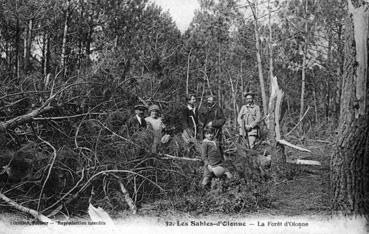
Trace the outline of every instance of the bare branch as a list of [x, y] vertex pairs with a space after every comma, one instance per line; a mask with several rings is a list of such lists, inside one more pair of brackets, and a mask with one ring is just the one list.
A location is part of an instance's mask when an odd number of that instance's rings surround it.
[[180, 160], [195, 161], [202, 161], [201, 159], [197, 158], [180, 157], [178, 157], [167, 154], [161, 154], [166, 157], [163, 158], [172, 159]]
[[41, 114], [54, 99], [61, 93], [73, 86], [80, 85], [82, 84], [80, 83], [74, 83], [69, 85], [68, 85], [61, 89], [57, 92], [49, 97], [40, 107], [35, 109], [28, 113], [3, 122], [0, 122], [0, 133], [4, 132], [8, 129], [10, 129], [14, 128], [19, 125], [30, 121], [34, 118]]
[[296, 126], [292, 128], [285, 136], [287, 136], [293, 132], [301, 122], [304, 118], [310, 109], [311, 108], [310, 105], [306, 111], [305, 111], [304, 115], [300, 118], [299, 122], [295, 125]]
[[43, 191], [48, 180], [50, 176], [51, 172], [52, 169], [55, 162], [56, 157], [57, 155], [55, 147], [48, 142], [39, 137], [38, 138], [50, 147], [52, 148], [53, 152], [53, 158], [50, 166], [49, 167], [48, 173], [46, 178], [41, 189], [41, 190], [38, 201], [37, 210], [39, 210], [41, 198], [43, 193]]
[[39, 212], [30, 208], [25, 207], [17, 203], [13, 200], [9, 198], [2, 193], [0, 193], [0, 198], [10, 205], [19, 210], [23, 212], [27, 213], [31, 215], [37, 219], [43, 222], [47, 222], [52, 223], [53, 221], [45, 216]]
[[[78, 186], [82, 181], [84, 178], [84, 170], [83, 168], [82, 173], [80, 180], [75, 184], [76, 185], [65, 194], [57, 201], [50, 206], [43, 210], [42, 212], [44, 212], [50, 209], [59, 203], [69, 195], [74, 189], [78, 187]], [[50, 215], [55, 212], [53, 211], [49, 216], [49, 217], [53, 215]], [[57, 208], [56, 210], [58, 210]]]

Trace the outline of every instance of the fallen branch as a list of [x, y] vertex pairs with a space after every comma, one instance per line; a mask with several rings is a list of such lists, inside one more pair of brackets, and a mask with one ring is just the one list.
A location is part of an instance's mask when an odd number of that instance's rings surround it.
[[308, 165], [312, 165], [321, 166], [321, 163], [319, 161], [313, 160], [309, 160], [297, 159], [296, 162], [296, 164]]
[[290, 160], [286, 162], [292, 164], [306, 165], [321, 166], [321, 163], [319, 161], [313, 160], [308, 160], [297, 159], [293, 160]]
[[34, 120], [56, 120], [65, 119], [74, 118], [90, 115], [99, 115], [108, 114], [106, 113], [91, 113], [87, 112], [89, 113], [77, 114], [78, 115], [65, 116], [49, 117], [38, 117], [32, 119]]
[[0, 193], [0, 198], [10, 205], [19, 210], [26, 213], [31, 215], [37, 219], [43, 222], [45, 222], [52, 223], [53, 221], [45, 216], [39, 212], [30, 208], [25, 207], [17, 203], [3, 194], [4, 193]]
[[309, 141], [313, 141], [321, 143], [330, 144], [335, 144], [333, 142], [324, 140], [314, 139], [309, 139]]
[[305, 148], [294, 145], [293, 144], [288, 142], [288, 141], [281, 139], [277, 140], [278, 143], [294, 148], [301, 151], [307, 152], [311, 152], [311, 151]]
[[147, 109], [149, 106], [149, 105], [145, 100], [138, 96], [138, 98], [143, 104]]
[[98, 176], [103, 174], [104, 175], [108, 174], [109, 173], [127, 173], [136, 175], [148, 181], [158, 188], [162, 191], [166, 191], [162, 187], [150, 179], [138, 173], [132, 171], [126, 170], [104, 170], [106, 171], [101, 171], [97, 173], [92, 176], [89, 179], [80, 189], [77, 193], [78, 194], [84, 190], [89, 184], [92, 180], [93, 180]]
[[80, 85], [80, 83], [74, 83], [67, 86], [66, 86], [54, 94], [49, 97], [40, 107], [35, 109], [28, 113], [20, 116], [18, 116], [7, 121], [1, 122], [0, 123], [0, 132], [4, 132], [8, 129], [10, 129], [14, 128], [19, 125], [30, 121], [34, 118], [41, 114], [57, 96], [58, 95], [63, 92], [67, 89], [71, 87], [76, 85]]
[[122, 194], [123, 193], [125, 200], [130, 208], [133, 214], [136, 214], [137, 212], [137, 208], [130, 196], [127, 190], [121, 181], [118, 181]]
[[164, 158], [169, 159], [184, 160], [191, 161], [201, 161], [201, 159], [197, 158], [180, 157], [173, 156], [168, 154], [161, 154], [165, 157], [162, 158], [166, 159]]
[[[95, 119], [92, 120], [95, 121], [99, 124], [104, 128], [110, 132], [115, 136], [134, 145], [140, 148], [141, 148], [143, 147], [130, 140], [124, 137], [123, 137], [106, 126], [100, 121]], [[150, 151], [145, 150], [148, 152]]]
[[293, 132], [299, 125], [302, 121], [310, 109], [312, 107], [309, 106], [307, 110], [306, 110], [304, 114], [295, 126], [286, 134], [284, 135], [287, 136]]
[[[43, 211], [42, 209], [42, 213], [43, 213], [48, 210], [50, 209], [65, 199], [73, 190], [77, 188], [84, 178], [84, 170], [83, 168], [82, 173], [80, 180], [75, 184], [76, 185], [65, 194], [57, 201], [50, 206], [46, 208]], [[60, 212], [60, 210], [62, 207], [63, 206], [59, 206], [61, 207], [60, 209], [59, 207], [49, 214], [48, 217], [55, 215], [55, 213], [58, 209]]]
[[48, 142], [39, 137], [37, 137], [41, 140], [51, 148], [52, 148], [53, 152], [53, 158], [51, 162], [51, 164], [49, 168], [47, 176], [42, 186], [38, 201], [37, 210], [39, 210], [41, 198], [43, 193], [43, 191], [48, 180], [50, 176], [51, 172], [52, 169], [56, 159], [57, 154], [56, 151], [55, 147]]

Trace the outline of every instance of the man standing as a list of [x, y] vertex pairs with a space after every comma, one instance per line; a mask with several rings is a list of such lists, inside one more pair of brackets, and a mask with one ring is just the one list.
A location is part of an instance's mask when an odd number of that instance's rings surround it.
[[254, 104], [254, 98], [255, 94], [251, 92], [247, 92], [246, 94], [245, 92], [246, 101], [246, 105], [242, 106], [237, 119], [238, 123], [240, 127], [240, 136], [245, 137], [248, 143], [248, 147], [251, 149], [255, 147], [255, 142], [259, 134], [259, 126], [258, 126], [261, 119], [261, 115], [260, 108], [258, 105]]
[[215, 96], [210, 94], [207, 98], [207, 106], [205, 112], [204, 114], [203, 112], [203, 122], [204, 130], [208, 128], [214, 128], [215, 132], [215, 136], [221, 145], [222, 133], [222, 128], [225, 123], [226, 120], [222, 110], [215, 102]]
[[182, 117], [183, 115], [182, 123], [184, 131], [186, 131], [189, 136], [197, 138], [198, 132], [199, 134], [198, 123], [198, 111], [195, 105], [196, 103], [196, 99], [195, 95], [191, 95], [186, 98], [187, 100], [187, 107], [183, 110]]
[[146, 109], [147, 108], [143, 105], [139, 104], [134, 107], [135, 113], [135, 115], [130, 118], [127, 123], [128, 132], [129, 136], [131, 136], [136, 132], [147, 128], [147, 124], [144, 118], [144, 112]]

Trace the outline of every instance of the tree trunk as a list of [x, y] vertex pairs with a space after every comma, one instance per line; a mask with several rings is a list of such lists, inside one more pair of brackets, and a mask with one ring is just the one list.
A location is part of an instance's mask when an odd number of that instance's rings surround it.
[[6, 53], [7, 69], [9, 74], [13, 73], [12, 72], [12, 68], [11, 55], [11, 49], [8, 48], [11, 48], [10, 43], [9, 45], [8, 41], [6, 41]]
[[232, 103], [233, 115], [234, 113], [233, 118], [233, 120], [234, 128], [237, 129], [237, 115], [238, 117], [237, 108], [237, 102], [236, 89], [235, 87], [231, 76], [229, 76], [230, 84], [231, 84], [232, 98]]
[[62, 43], [61, 58], [60, 65], [61, 63], [61, 68], [65, 70], [63, 71], [67, 70], [65, 69], [66, 59], [66, 48], [67, 40], [68, 26], [69, 10], [69, 6], [68, 6], [65, 13], [64, 25], [63, 36]]
[[[336, 93], [332, 90], [334, 90], [334, 87], [331, 87], [332, 75], [333, 71], [332, 64], [332, 47], [333, 41], [332, 43], [333, 38], [332, 34], [332, 30], [331, 28], [328, 32], [328, 46], [327, 63], [328, 67], [327, 72], [328, 72], [327, 77], [327, 94], [326, 111], [326, 119], [328, 122], [329, 118], [329, 114], [330, 98], [331, 98], [330, 96], [333, 96], [334, 99]], [[331, 94], [332, 91], [332, 95]]]
[[222, 43], [218, 42], [218, 70], [217, 83], [217, 87], [218, 103], [219, 107], [223, 108], [222, 107], [222, 95], [221, 78], [221, 71], [222, 73], [221, 66], [221, 44]]
[[268, 17], [269, 35], [269, 42], [268, 46], [269, 54], [269, 79], [272, 79], [273, 77], [273, 38], [272, 33], [271, 16], [271, 11], [270, 0], [268, 0]]
[[192, 49], [193, 48], [191, 48], [188, 55], [187, 60], [187, 66], [186, 81], [186, 94], [188, 97], [189, 93], [189, 76], [190, 64], [190, 60]]
[[[302, 74], [301, 89], [300, 108], [300, 112], [299, 119], [301, 119], [304, 113], [304, 104], [305, 88], [306, 64], [307, 49], [308, 37], [308, 32], [307, 13], [307, 6], [308, 2], [309, 1], [305, 0], [305, 36], [303, 52]], [[303, 124], [301, 123], [299, 127], [300, 131], [301, 133], [303, 129]]]
[[27, 74], [29, 70], [30, 58], [32, 42], [32, 35], [33, 25], [33, 21], [34, 20], [30, 19], [28, 24], [27, 37], [25, 45], [25, 49], [24, 62], [24, 68], [23, 68], [25, 73]]
[[329, 119], [329, 111], [331, 96], [331, 89], [328, 79], [326, 82], [326, 99], [324, 103], [325, 103], [325, 117], [328, 122]]
[[254, 20], [254, 27], [256, 46], [256, 52], [258, 69], [259, 79], [261, 92], [263, 105], [263, 110], [264, 114], [268, 113], [268, 102], [266, 93], [265, 88], [264, 80], [263, 75], [262, 65], [260, 49], [260, 44], [259, 39], [260, 41], [258, 24], [257, 13], [257, 1], [255, 0], [255, 6], [251, 8], [253, 12]]
[[241, 81], [240, 79], [241, 85], [241, 93], [242, 99], [241, 97], [242, 102], [240, 103], [244, 103], [243, 97], [244, 87], [245, 89], [244, 85], [243, 72], [243, 64], [241, 60], [240, 67], [240, 77]]
[[340, 104], [341, 94], [342, 82], [342, 78], [344, 66], [344, 52], [342, 34], [343, 30], [343, 26], [341, 25], [340, 24], [337, 35], [338, 39], [338, 48], [337, 50], [340, 55], [338, 59], [339, 59], [339, 65], [337, 71], [336, 91], [335, 108], [335, 118], [338, 123], [338, 121], [340, 113]]
[[43, 68], [44, 76], [46, 76], [49, 72], [50, 50], [50, 37], [48, 33], [47, 32], [44, 36], [44, 42], [45, 52]]
[[318, 109], [317, 100], [316, 93], [316, 89], [314, 86], [313, 93], [314, 104], [315, 116], [315, 123], [318, 123]]
[[[91, 44], [93, 40], [92, 36], [93, 34], [93, 16], [91, 16], [90, 20], [88, 33], [86, 43], [86, 54], [89, 60], [89, 57], [91, 53]], [[98, 14], [97, 17], [98, 19]]]
[[346, 214], [367, 214], [369, 210], [369, 184], [368, 180], [369, 168], [369, 109], [368, 104], [369, 102], [367, 92], [369, 87], [368, 76], [367, 72], [368, 66], [367, 54], [368, 50], [368, 34], [369, 12], [365, 10], [367, 4], [357, 8], [354, 7], [349, 0], [349, 16], [346, 21], [345, 34], [345, 55], [343, 79], [338, 134], [335, 143], [335, 149], [332, 155], [331, 162], [331, 173], [332, 205], [334, 210]]
[[19, 67], [20, 63], [20, 31], [21, 31], [19, 23], [19, 19], [17, 19], [16, 26], [15, 50], [15, 74], [17, 78], [17, 81], [19, 81], [20, 75]]

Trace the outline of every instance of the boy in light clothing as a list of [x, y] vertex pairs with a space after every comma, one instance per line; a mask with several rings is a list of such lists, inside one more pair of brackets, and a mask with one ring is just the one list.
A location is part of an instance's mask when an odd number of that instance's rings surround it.
[[204, 170], [202, 183], [201, 183], [203, 187], [208, 187], [211, 185], [211, 181], [213, 177], [221, 177], [225, 174], [229, 180], [232, 178], [232, 174], [223, 166], [224, 159], [219, 147], [219, 143], [215, 140], [215, 130], [212, 128], [207, 128], [204, 133], [205, 137], [203, 141], [202, 146], [201, 156], [204, 163]]

